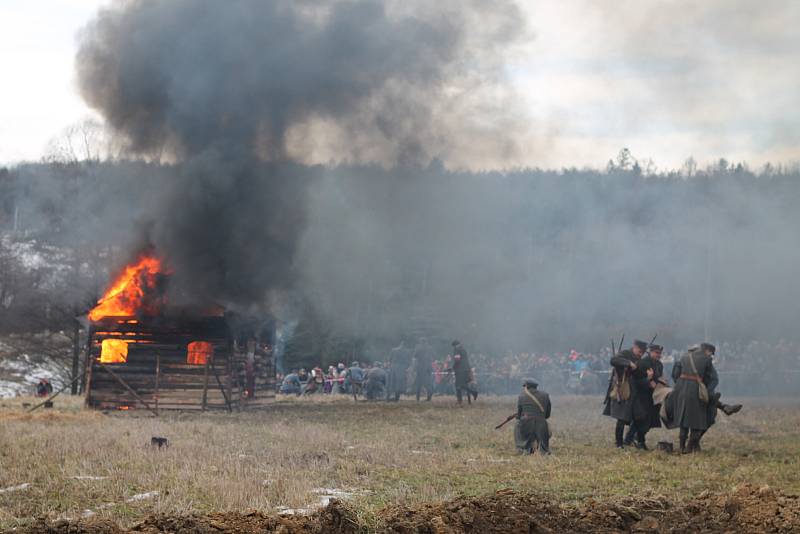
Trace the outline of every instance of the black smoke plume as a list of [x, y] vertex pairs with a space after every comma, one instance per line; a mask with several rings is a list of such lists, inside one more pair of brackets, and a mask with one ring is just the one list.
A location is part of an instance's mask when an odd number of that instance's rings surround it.
[[145, 239], [169, 260], [180, 290], [227, 304], [259, 304], [274, 290], [286, 289], [295, 280], [293, 258], [307, 219], [307, 189], [321, 171], [306, 164], [329, 160], [377, 163], [383, 166], [418, 164], [446, 156], [454, 138], [482, 132], [496, 144], [505, 142], [494, 131], [513, 122], [511, 109], [501, 112], [482, 102], [483, 113], [475, 113], [474, 95], [497, 84], [503, 74], [499, 53], [522, 34], [521, 16], [509, 2], [381, 2], [366, 0], [321, 2], [245, 0], [131, 0], [102, 10], [81, 34], [77, 63], [79, 89], [86, 101], [103, 115], [108, 125], [125, 141], [129, 155], [175, 163], [174, 172], [162, 185], [160, 199], [142, 210], [139, 227], [147, 230]]

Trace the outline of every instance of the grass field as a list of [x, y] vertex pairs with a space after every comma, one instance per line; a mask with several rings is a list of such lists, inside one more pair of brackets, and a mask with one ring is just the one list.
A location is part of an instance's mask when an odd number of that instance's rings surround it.
[[[704, 440], [705, 452], [686, 456], [632, 450], [618, 451], [612, 447], [613, 421], [600, 415], [601, 403], [598, 397], [554, 397], [552, 457], [518, 457], [512, 443], [513, 422], [498, 431], [492, 429], [516, 408], [514, 398], [481, 398], [475, 406], [458, 408], [453, 399], [436, 399], [430, 404], [404, 400], [397, 404], [355, 402], [346, 398], [291, 399], [279, 401], [268, 411], [258, 413], [214, 414], [167, 413], [156, 419], [145, 411], [108, 414], [84, 410], [79, 399], [58, 397], [55, 409], [24, 413], [20, 399], [5, 400], [0, 407], [0, 530], [27, 524], [35, 517], [77, 518], [90, 512], [128, 524], [150, 514], [306, 507], [320, 501], [318, 488], [335, 488], [352, 492], [351, 502], [365, 521], [385, 504], [409, 504], [490, 493], [502, 488], [542, 491], [566, 501], [636, 495], [681, 500], [705, 490], [726, 490], [738, 483], [767, 484], [790, 493], [800, 493], [800, 400], [734, 399], [746, 403], [743, 412], [729, 418], [722, 415]], [[678, 441], [676, 433], [658, 429], [648, 435], [651, 445], [660, 440]], [[158, 449], [150, 446], [151, 435], [169, 438], [170, 448]], [[21, 490], [2, 491], [23, 484], [31, 484]]]

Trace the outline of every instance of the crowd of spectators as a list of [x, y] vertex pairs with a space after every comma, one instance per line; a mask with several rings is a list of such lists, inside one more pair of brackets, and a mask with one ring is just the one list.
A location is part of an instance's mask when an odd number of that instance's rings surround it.
[[[479, 352], [470, 355], [470, 361], [478, 387], [482, 393], [504, 395], [517, 394], [524, 378], [535, 378], [544, 390], [557, 394], [580, 394], [595, 395], [605, 393], [608, 384], [611, 347], [606, 347], [594, 353], [584, 353], [573, 350], [563, 352], [543, 353], [526, 352], [495, 355]], [[775, 343], [756, 341], [745, 343], [718, 343], [715, 364], [725, 391], [734, 394], [790, 394], [800, 390], [800, 345], [782, 340]], [[319, 367], [293, 370], [285, 376], [278, 375], [279, 393], [300, 395], [314, 393], [337, 394], [351, 394], [353, 387], [351, 377], [355, 371], [358, 382], [374, 367], [386, 368], [387, 364], [383, 362], [361, 364], [354, 362], [347, 367], [343, 362], [324, 371]], [[453, 395], [452, 355], [447, 355], [434, 361], [431, 370], [434, 381], [434, 395]], [[666, 377], [670, 376], [672, 365], [681, 355], [681, 350], [664, 351], [662, 358]], [[408, 382], [410, 390], [415, 380], [409, 370]]]
[[781, 339], [776, 342], [755, 341], [745, 342], [724, 342], [719, 344], [715, 358], [715, 366], [719, 373], [721, 382], [726, 389], [745, 393], [783, 395], [800, 393], [800, 344]]

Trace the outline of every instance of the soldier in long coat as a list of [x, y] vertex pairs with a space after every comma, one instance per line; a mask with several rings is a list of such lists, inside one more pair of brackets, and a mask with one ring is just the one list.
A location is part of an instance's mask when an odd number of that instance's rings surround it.
[[431, 400], [433, 393], [434, 386], [432, 365], [435, 355], [432, 346], [427, 342], [427, 338], [422, 337], [415, 348], [413, 357], [414, 365], [414, 387], [416, 394], [416, 400], [419, 401], [422, 389], [426, 391], [427, 401]]
[[410, 365], [411, 355], [409, 350], [405, 345], [404, 341], [401, 341], [399, 345], [390, 351], [389, 362], [389, 367], [387, 375], [386, 400], [399, 401], [400, 396], [406, 392], [407, 386], [406, 373]]
[[[669, 429], [673, 429], [679, 426], [675, 420], [675, 405], [673, 393], [674, 389], [661, 382], [657, 383], [653, 393], [654, 401], [660, 408], [659, 413], [661, 422], [663, 426]], [[729, 416], [739, 412], [743, 408], [743, 404], [726, 404], [721, 401], [721, 395], [718, 391], [710, 398], [710, 406], [715, 412], [718, 410]]]
[[675, 425], [680, 427], [680, 444], [681, 452], [691, 452], [700, 451], [700, 438], [714, 421], [716, 410], [716, 402], [702, 402], [700, 396], [700, 383], [705, 385], [710, 399], [715, 398], [714, 394], [719, 381], [717, 373], [713, 365], [714, 346], [706, 342], [699, 346], [693, 346], [673, 367], [672, 376], [675, 381], [675, 386], [671, 396], [674, 403], [673, 414]]
[[514, 434], [516, 446], [521, 453], [533, 454], [537, 448], [543, 454], [550, 454], [549, 445], [550, 431], [547, 421], [551, 414], [551, 403], [548, 393], [537, 390], [538, 384], [531, 379], [524, 381], [523, 390], [518, 399], [516, 422]]
[[386, 388], [387, 376], [386, 371], [377, 364], [368, 370], [367, 370], [363, 384], [363, 392], [365, 397], [369, 400], [376, 400], [384, 397]]
[[453, 360], [452, 367], [455, 377], [455, 390], [458, 404], [462, 404], [462, 395], [466, 392], [468, 404], [471, 404], [471, 396], [477, 399], [478, 393], [476, 389], [471, 386], [472, 376], [472, 372], [467, 351], [458, 340], [452, 342], [453, 351]]
[[646, 435], [649, 429], [661, 427], [661, 422], [659, 414], [660, 405], [653, 401], [653, 389], [660, 383], [666, 386], [666, 382], [663, 376], [663, 365], [661, 358], [663, 351], [663, 347], [656, 344], [650, 344], [647, 352], [639, 363], [639, 369], [644, 372], [647, 378], [647, 382], [639, 382], [638, 392], [642, 397], [642, 403], [646, 405], [648, 415], [641, 425], [631, 425], [625, 437], [624, 444], [628, 445], [635, 444], [637, 448], [647, 450], [646, 441]]
[[646, 399], [641, 395], [640, 391], [647, 386], [648, 380], [646, 373], [639, 368], [640, 361], [648, 344], [640, 340], [635, 340], [631, 349], [622, 351], [611, 358], [610, 362], [612, 369], [611, 379], [605, 400], [605, 406], [603, 414], [617, 419], [615, 430], [615, 443], [618, 448], [624, 448], [624, 434], [626, 425], [645, 426], [649, 413]]

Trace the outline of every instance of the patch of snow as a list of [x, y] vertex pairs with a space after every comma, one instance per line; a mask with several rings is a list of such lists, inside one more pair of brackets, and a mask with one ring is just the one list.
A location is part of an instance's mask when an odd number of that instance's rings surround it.
[[280, 515], [308, 515], [321, 508], [328, 506], [333, 499], [343, 500], [350, 498], [359, 493], [364, 493], [363, 491], [353, 490], [347, 490], [336, 488], [316, 488], [311, 491], [319, 496], [319, 501], [311, 504], [303, 508], [289, 508], [285, 506], [280, 506], [276, 508], [276, 512]]
[[33, 395], [35, 385], [43, 378], [47, 379], [52, 383], [55, 392], [64, 385], [54, 371], [47, 364], [33, 361], [29, 354], [20, 354], [12, 357], [8, 355], [0, 359], [0, 398], [9, 398], [21, 395]]
[[[159, 491], [152, 491], [134, 495], [123, 502], [128, 503], [132, 503], [148, 499], [153, 498], [159, 495]], [[102, 510], [116, 506], [120, 503], [106, 503], [96, 507], [95, 510], [87, 509], [81, 513], [81, 517], [87, 518], [96, 515], [96, 510]]]
[[15, 486], [8, 487], [0, 489], [0, 494], [10, 493], [12, 492], [24, 490], [30, 487], [31, 487], [31, 483], [24, 483], [19, 485]]
[[124, 502], [130, 503], [148, 499], [153, 498], [159, 495], [159, 491], [152, 491], [144, 493], [135, 495], [131, 497]]

